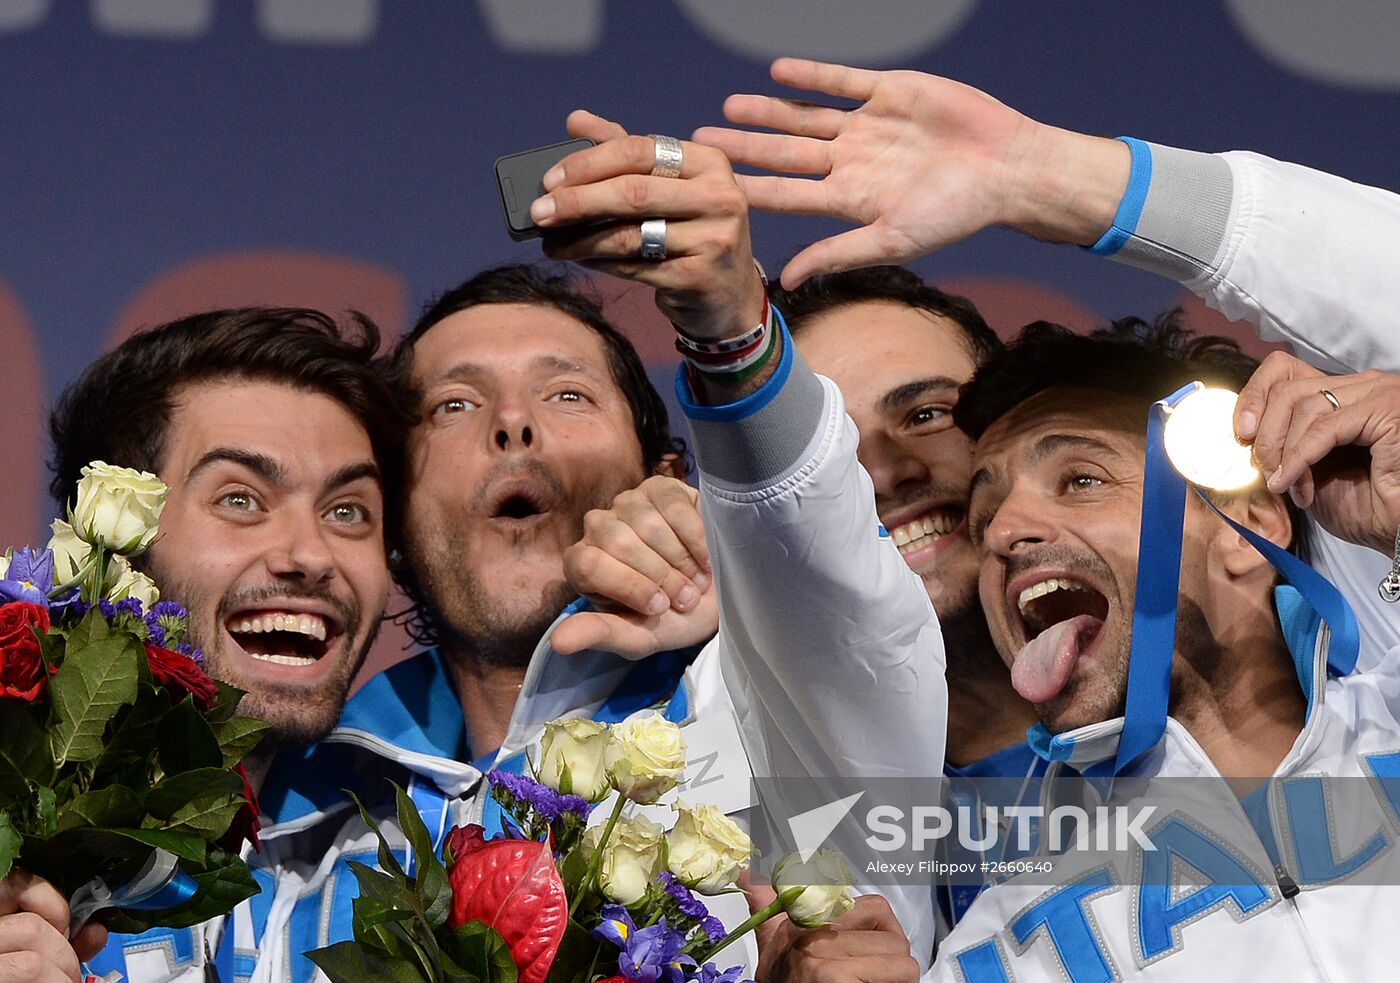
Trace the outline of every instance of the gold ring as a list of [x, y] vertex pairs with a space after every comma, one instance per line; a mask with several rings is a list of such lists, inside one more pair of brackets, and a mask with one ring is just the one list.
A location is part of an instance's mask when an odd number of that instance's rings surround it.
[[1321, 394], [1331, 405], [1334, 410], [1340, 410], [1341, 405], [1336, 395], [1329, 389], [1323, 387]]

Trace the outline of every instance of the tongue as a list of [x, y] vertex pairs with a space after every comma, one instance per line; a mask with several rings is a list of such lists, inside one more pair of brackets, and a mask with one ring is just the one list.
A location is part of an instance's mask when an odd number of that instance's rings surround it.
[[1016, 657], [1011, 672], [1013, 686], [1020, 695], [1032, 703], [1041, 704], [1053, 700], [1065, 686], [1078, 660], [1086, 630], [1101, 625], [1100, 620], [1087, 613], [1052, 625], [1026, 645]]

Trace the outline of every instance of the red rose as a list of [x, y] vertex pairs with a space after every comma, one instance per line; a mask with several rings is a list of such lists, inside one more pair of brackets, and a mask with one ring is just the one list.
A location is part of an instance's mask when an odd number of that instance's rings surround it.
[[212, 707], [218, 696], [218, 689], [214, 680], [190, 657], [161, 647], [148, 644], [146, 650], [149, 665], [154, 682], [171, 690], [173, 699], [177, 702], [186, 693], [193, 695], [195, 706], [202, 712]]
[[454, 929], [468, 921], [481, 921], [497, 931], [508, 946], [518, 971], [518, 983], [545, 983], [568, 923], [568, 905], [564, 887], [546, 843], [529, 840], [500, 839], [487, 842], [458, 858], [448, 875], [454, 898], [448, 925]]
[[243, 778], [245, 803], [235, 815], [230, 828], [219, 841], [220, 845], [231, 852], [239, 852], [245, 839], [255, 850], [260, 851], [260, 842], [258, 836], [261, 826], [259, 801], [244, 767], [241, 763], [234, 766], [234, 771]]
[[40, 605], [26, 602], [11, 602], [0, 606], [0, 697], [15, 698], [30, 702], [37, 700], [47, 683], [40, 647], [36, 632], [45, 633], [49, 630], [50, 621], [47, 609]]

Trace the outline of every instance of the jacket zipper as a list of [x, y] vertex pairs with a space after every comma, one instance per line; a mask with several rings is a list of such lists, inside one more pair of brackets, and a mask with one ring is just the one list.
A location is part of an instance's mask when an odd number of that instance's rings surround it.
[[[1317, 977], [1325, 983], [1330, 983], [1330, 978], [1296, 899], [1302, 890], [1283, 862], [1282, 827], [1279, 821], [1274, 782], [1283, 777], [1286, 764], [1290, 763], [1286, 758], [1270, 780], [1271, 785], [1267, 799], [1270, 824], [1274, 832], [1274, 838], [1280, 854], [1280, 862], [1274, 865], [1274, 875], [1282, 896], [1298, 925], [1300, 938], [1310, 957]], [[1313, 678], [1313, 703], [1301, 734], [1295, 746], [1300, 749], [1307, 745], [1314, 722], [1314, 713], [1324, 700], [1327, 678], [1326, 659], [1331, 633], [1325, 622], [1321, 625], [1314, 647]]]

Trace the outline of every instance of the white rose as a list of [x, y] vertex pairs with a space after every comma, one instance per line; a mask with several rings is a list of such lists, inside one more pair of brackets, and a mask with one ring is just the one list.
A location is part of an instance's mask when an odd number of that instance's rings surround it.
[[806, 888], [788, 903], [785, 909], [790, 919], [801, 928], [816, 928], [826, 925], [854, 906], [854, 899], [851, 891], [852, 875], [842, 855], [832, 850], [817, 850], [805, 864], [795, 852], [780, 859], [773, 872], [772, 883], [779, 896], [792, 889], [800, 887]]
[[752, 843], [746, 832], [716, 807], [705, 803], [692, 808], [676, 802], [677, 822], [667, 835], [669, 870], [686, 886], [703, 894], [715, 894], [733, 885], [737, 877], [747, 866], [752, 850]]
[[611, 789], [604, 758], [611, 739], [607, 725], [580, 717], [547, 722], [541, 742], [541, 757], [537, 778], [540, 782], [559, 791], [578, 795], [591, 802], [601, 801]]
[[52, 552], [54, 563], [55, 584], [61, 584], [74, 580], [90, 558], [92, 547], [81, 539], [70, 524], [60, 519], [55, 519], [51, 525], [52, 534], [47, 548]]
[[[135, 570], [121, 557], [115, 557], [114, 562], [118, 564], [115, 583], [106, 590], [107, 599], [115, 602], [128, 598], [134, 598], [140, 601], [146, 613], [159, 601], [160, 594], [156, 584], [144, 574]], [[108, 566], [108, 577], [112, 577], [112, 565]]]
[[[640, 900], [660, 872], [663, 831], [659, 825], [643, 816], [618, 820], [604, 848], [599, 875], [599, 887], [610, 900], [623, 905], [631, 905]], [[597, 851], [604, 827], [597, 824], [586, 830], [582, 845], [586, 856], [591, 856]]]
[[125, 555], [138, 553], [148, 547], [156, 534], [159, 517], [164, 506], [168, 489], [155, 475], [110, 465], [97, 461], [83, 468], [72, 516], [74, 528], [85, 541]]
[[611, 741], [606, 753], [606, 766], [614, 787], [624, 796], [634, 802], [645, 805], [652, 804], [681, 781], [685, 765], [685, 744], [678, 727], [654, 711], [647, 715], [626, 720], [612, 728]]
[[0, 556], [0, 580], [4, 579], [11, 564], [11, 554], [7, 550], [6, 555]]

